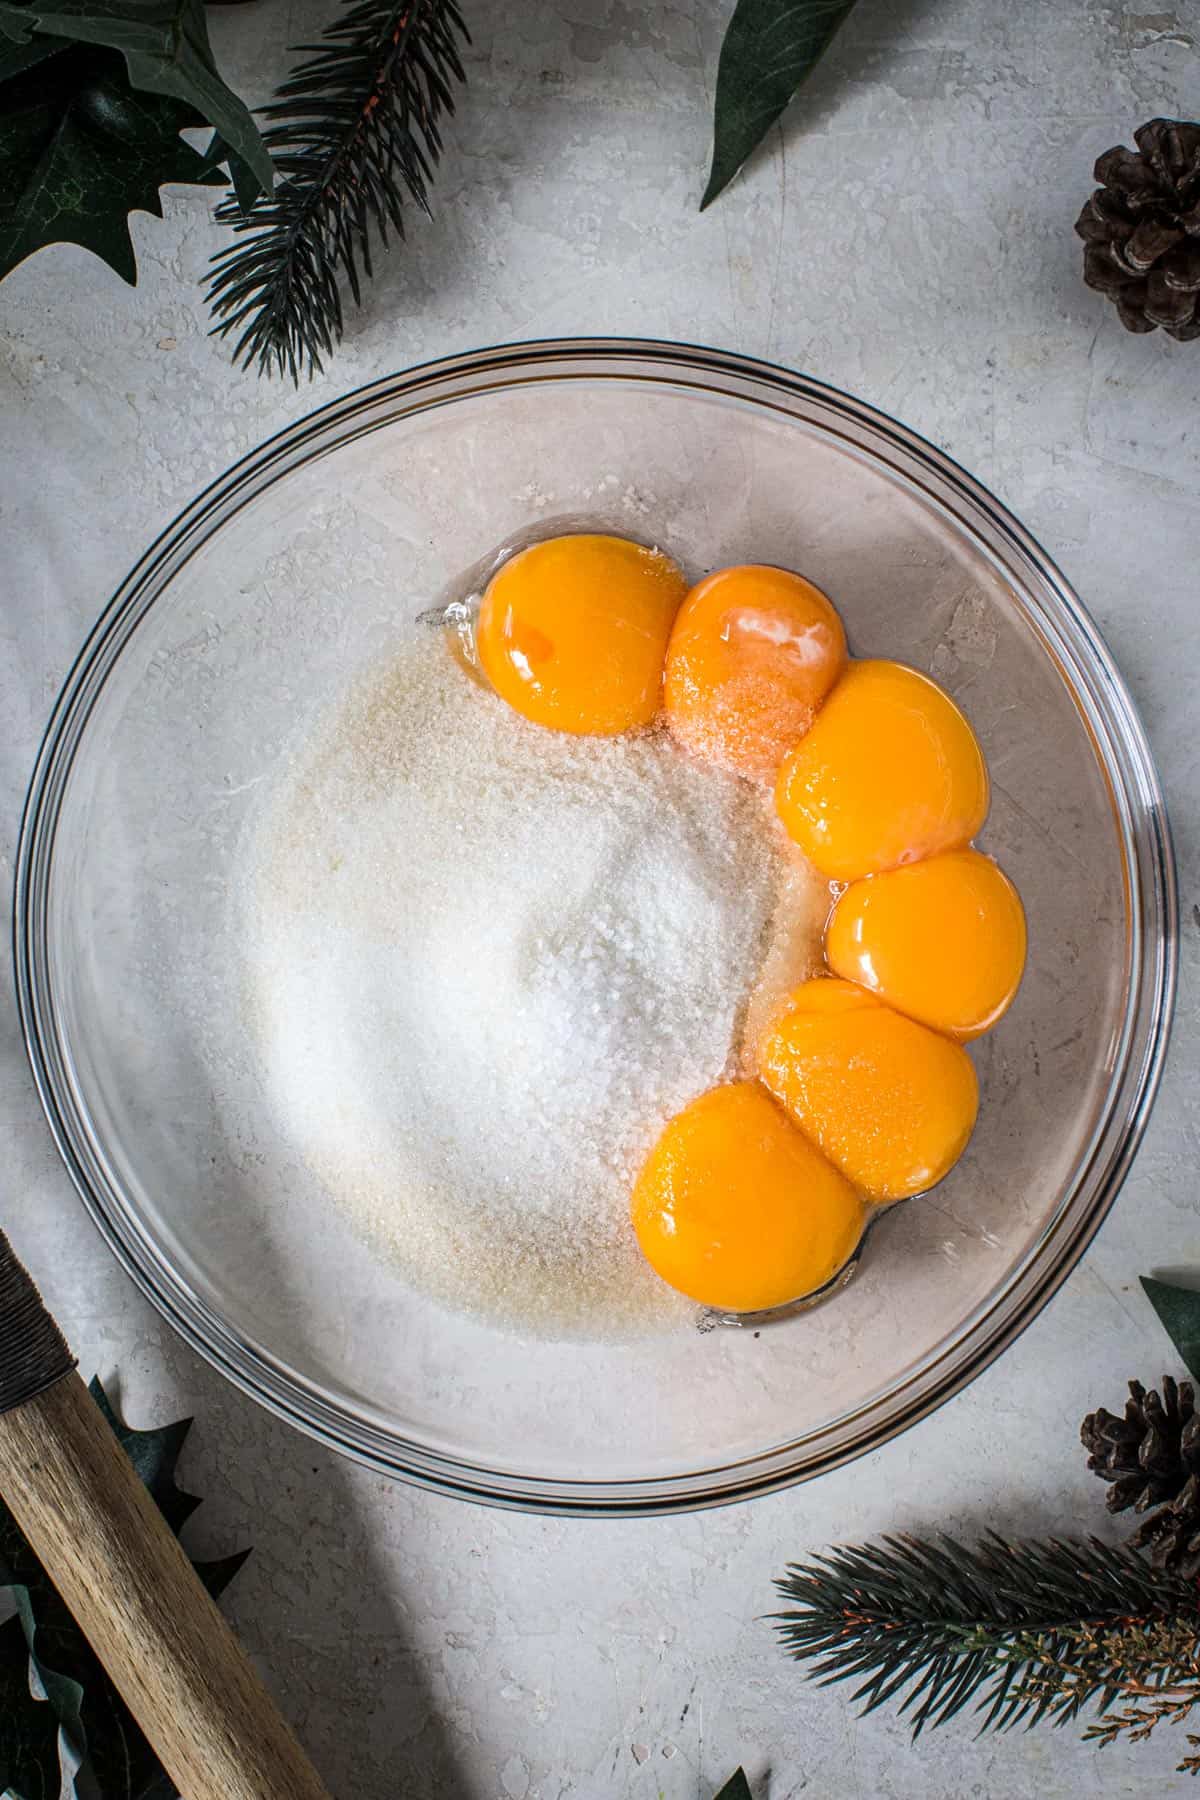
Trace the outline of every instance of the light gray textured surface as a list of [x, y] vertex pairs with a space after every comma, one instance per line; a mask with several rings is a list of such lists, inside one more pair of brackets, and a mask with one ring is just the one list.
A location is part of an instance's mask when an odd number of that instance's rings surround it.
[[[790, 1554], [886, 1529], [1105, 1530], [1101, 1488], [1085, 1473], [1076, 1427], [1090, 1405], [1117, 1402], [1126, 1375], [1153, 1379], [1173, 1358], [1136, 1286], [1137, 1272], [1200, 1263], [1196, 1186], [1200, 849], [1196, 828], [1200, 346], [1124, 334], [1112, 310], [1082, 287], [1073, 225], [1096, 155], [1154, 113], [1194, 114], [1200, 89], [1200, 14], [1193, 3], [1148, 13], [1084, 0], [864, 0], [793, 118], [723, 201], [699, 218], [713, 74], [725, 3], [634, 5], [621, 0], [518, 0], [504, 9], [472, 1], [471, 83], [436, 191], [437, 216], [389, 258], [328, 377], [298, 394], [231, 371], [205, 328], [196, 282], [218, 238], [204, 194], [176, 192], [159, 221], [135, 222], [142, 282], [131, 292], [82, 251], [44, 251], [0, 289], [0, 861], [9, 876], [25, 777], [51, 700], [86, 629], [137, 553], [204, 481], [281, 424], [379, 374], [480, 343], [561, 333], [637, 333], [711, 342], [802, 367], [889, 410], [951, 451], [1017, 511], [1063, 563], [1106, 632], [1147, 719], [1173, 808], [1184, 905], [1183, 986], [1168, 1076], [1134, 1174], [1086, 1260], [1026, 1336], [967, 1392], [899, 1441], [820, 1483], [747, 1506], [676, 1521], [596, 1524], [494, 1514], [391, 1486], [312, 1447], [243, 1400], [183, 1349], [117, 1270], [87, 1224], [55, 1157], [27, 1076], [8, 990], [0, 1006], [1, 1211], [86, 1365], [120, 1378], [135, 1423], [197, 1412], [186, 1472], [210, 1499], [192, 1532], [197, 1546], [257, 1546], [231, 1600], [236, 1620], [341, 1800], [444, 1794], [470, 1800], [694, 1800], [745, 1760], [759, 1796], [1019, 1797], [1191, 1791], [1172, 1771], [1183, 1736], [1096, 1753], [1067, 1730], [977, 1741], [963, 1722], [911, 1745], [893, 1717], [857, 1721], [840, 1692], [805, 1688], [772, 1643], [770, 1580]], [[323, 14], [318, 0], [260, 3], [212, 15], [218, 52], [251, 97]]]

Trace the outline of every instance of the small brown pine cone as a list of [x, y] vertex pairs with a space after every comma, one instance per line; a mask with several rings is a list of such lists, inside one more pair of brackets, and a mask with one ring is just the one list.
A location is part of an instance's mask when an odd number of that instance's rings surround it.
[[1161, 1394], [1132, 1381], [1123, 1417], [1099, 1409], [1085, 1418], [1080, 1437], [1088, 1452], [1088, 1467], [1109, 1485], [1107, 1508], [1116, 1514], [1130, 1508], [1147, 1515], [1129, 1540], [1135, 1548], [1148, 1549], [1154, 1566], [1174, 1569], [1189, 1577], [1200, 1573], [1200, 1414], [1196, 1411], [1193, 1385], [1163, 1376]]
[[1095, 163], [1094, 174], [1099, 184], [1074, 226], [1084, 243], [1084, 282], [1111, 298], [1127, 330], [1144, 333], [1160, 327], [1179, 341], [1200, 337], [1200, 123], [1153, 119], [1135, 132], [1136, 152], [1119, 145], [1105, 152]]
[[1200, 1573], [1200, 1477], [1192, 1475], [1174, 1500], [1146, 1518], [1129, 1539], [1132, 1548], [1149, 1549], [1151, 1563], [1156, 1567], [1172, 1569], [1189, 1579]]

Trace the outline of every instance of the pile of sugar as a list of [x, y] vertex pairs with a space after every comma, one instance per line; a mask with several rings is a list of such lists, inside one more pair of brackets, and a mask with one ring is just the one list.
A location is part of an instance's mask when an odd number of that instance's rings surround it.
[[695, 766], [657, 734], [609, 740], [568, 738], [527, 725], [456, 665], [439, 633], [429, 632], [362, 688], [280, 773], [252, 841], [247, 892], [247, 990], [266, 1091], [278, 1127], [358, 1228], [415, 1283], [442, 1301], [531, 1328], [591, 1332], [674, 1316], [678, 1303], [643, 1265], [627, 1219], [630, 1183], [669, 1115], [734, 1069], [741, 1022], [766, 950], [782, 870], [759, 795], [739, 781]]

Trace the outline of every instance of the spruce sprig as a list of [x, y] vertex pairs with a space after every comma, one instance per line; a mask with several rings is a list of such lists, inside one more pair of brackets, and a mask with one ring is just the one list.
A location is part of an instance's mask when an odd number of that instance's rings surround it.
[[458, 51], [469, 35], [455, 0], [360, 0], [341, 11], [316, 44], [297, 47], [308, 55], [261, 113], [269, 123], [262, 134], [278, 174], [274, 193], [261, 195], [246, 209], [232, 192], [218, 209], [217, 218], [233, 227], [235, 242], [215, 257], [208, 298], [221, 337], [238, 331], [233, 360], [263, 373], [316, 374], [343, 331], [340, 283], [345, 278], [356, 305], [361, 303], [361, 276], [372, 276], [372, 235], [386, 245], [390, 228], [403, 238], [405, 195], [428, 213], [428, 185], [441, 150], [440, 121], [454, 110], [454, 85], [466, 79]]
[[[1072, 1719], [1093, 1701], [1105, 1716], [1086, 1733], [1107, 1744], [1121, 1735], [1144, 1738], [1162, 1718], [1181, 1719], [1200, 1701], [1200, 1586], [1152, 1565], [1128, 1550], [1089, 1541], [1009, 1541], [993, 1534], [972, 1548], [945, 1536], [935, 1542], [896, 1536], [863, 1546], [843, 1546], [791, 1568], [776, 1585], [789, 1608], [774, 1616], [785, 1645], [821, 1685], [858, 1679], [854, 1696], [866, 1713], [894, 1698], [914, 1731], [946, 1722], [973, 1701], [981, 1730]], [[1200, 1772], [1200, 1758], [1188, 1758], [1180, 1767]]]

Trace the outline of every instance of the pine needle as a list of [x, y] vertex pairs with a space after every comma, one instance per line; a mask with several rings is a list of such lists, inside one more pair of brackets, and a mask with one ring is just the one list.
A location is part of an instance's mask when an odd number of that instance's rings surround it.
[[308, 55], [261, 114], [269, 122], [262, 135], [278, 172], [275, 189], [244, 210], [233, 193], [218, 207], [217, 220], [231, 225], [237, 240], [214, 258], [208, 298], [220, 337], [237, 332], [233, 360], [262, 373], [317, 374], [343, 332], [342, 280], [360, 305], [362, 278], [372, 277], [372, 234], [386, 245], [390, 229], [403, 238], [405, 195], [428, 214], [428, 185], [441, 150], [440, 121], [454, 111], [454, 85], [465, 79], [458, 49], [470, 36], [455, 0], [361, 0], [342, 9], [316, 46], [296, 47]]
[[[885, 1538], [875, 1545], [842, 1546], [790, 1569], [776, 1586], [790, 1608], [774, 1616], [786, 1647], [822, 1686], [853, 1679], [864, 1712], [894, 1700], [917, 1737], [925, 1727], [944, 1723], [972, 1702], [982, 1730], [1069, 1721], [1094, 1702], [1104, 1715], [1085, 1734], [1101, 1743], [1144, 1740], [1161, 1721], [1180, 1722], [1200, 1703], [1200, 1586], [1126, 1551], [1099, 1542], [1009, 1541], [993, 1535], [971, 1548], [950, 1539]], [[1182, 1761], [1181, 1769], [1200, 1774], [1200, 1755]]]

